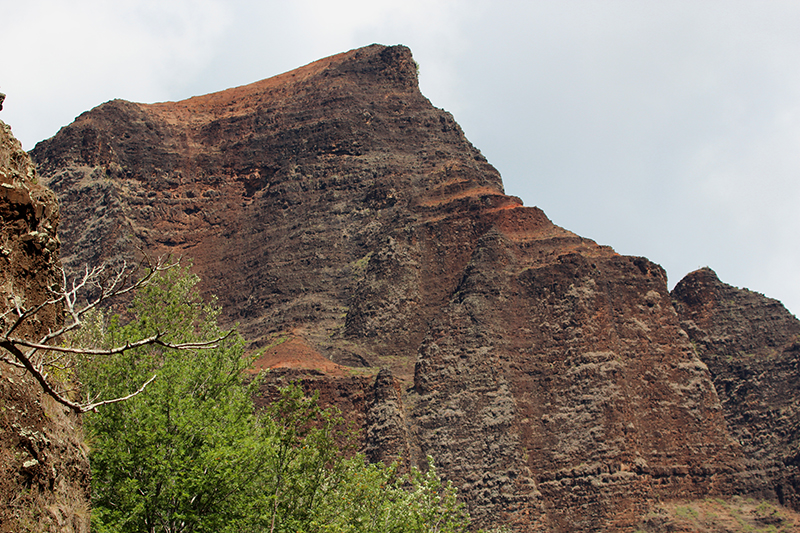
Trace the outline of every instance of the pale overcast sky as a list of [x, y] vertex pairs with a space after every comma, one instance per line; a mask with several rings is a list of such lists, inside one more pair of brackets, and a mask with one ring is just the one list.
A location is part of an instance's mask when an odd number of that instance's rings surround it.
[[645, 256], [667, 269], [671, 287], [688, 272], [705, 265], [715, 269], [723, 281], [780, 299], [796, 314], [800, 308], [800, 1], [618, 1], [614, 0], [570, 1], [383, 1], [105, 0], [0, 0], [0, 91], [8, 94], [1, 116], [28, 150], [90, 108], [115, 97], [140, 102], [178, 100], [260, 80], [333, 54], [376, 42], [409, 45], [420, 66], [421, 89], [434, 105], [451, 111], [469, 138], [502, 173], [507, 192], [543, 209], [555, 223], [625, 254]]

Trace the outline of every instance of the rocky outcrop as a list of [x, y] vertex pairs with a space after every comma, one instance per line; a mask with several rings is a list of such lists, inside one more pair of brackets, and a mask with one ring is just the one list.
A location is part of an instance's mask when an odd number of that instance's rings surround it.
[[721, 282], [712, 269], [704, 268], [689, 274], [676, 285], [672, 295], [684, 328], [711, 372], [731, 432], [742, 447], [746, 468], [739, 477], [743, 492], [757, 497], [773, 499], [795, 509], [800, 509], [800, 369], [800, 322], [777, 301], [746, 289], [740, 289]]
[[[414, 349], [425, 333], [425, 323], [458, 281], [458, 273], [468, 259], [470, 242], [455, 244], [431, 234], [415, 236], [422, 221], [452, 213], [520, 205], [520, 200], [503, 196], [500, 176], [467, 141], [451, 115], [433, 107], [418, 91], [415, 63], [406, 49], [375, 46], [322, 60], [303, 68], [255, 84], [181, 102], [147, 105], [114, 100], [82, 115], [52, 139], [39, 144], [32, 153], [46, 182], [58, 193], [62, 203], [63, 260], [69, 269], [120, 256], [140, 247], [151, 252], [191, 256], [209, 291], [217, 292], [229, 322], [239, 322], [247, 338], [258, 347], [268, 342], [270, 335], [291, 326], [303, 328], [303, 336], [334, 362], [352, 365], [371, 365]], [[400, 261], [405, 269], [422, 260], [447, 277], [446, 284], [416, 289], [417, 275], [390, 283], [370, 279]], [[455, 220], [430, 229], [461, 231], [469, 238], [471, 221]], [[439, 240], [440, 249], [406, 249], [407, 239]], [[360, 338], [357, 346], [328, 340], [333, 336]], [[385, 309], [378, 299], [398, 301], [399, 309]], [[410, 379], [414, 359], [397, 372]], [[405, 317], [400, 328], [394, 310]]]
[[146, 105], [116, 100], [88, 111], [32, 152], [44, 178], [62, 199], [65, 261], [71, 266], [128, 256], [140, 248], [152, 254], [170, 253], [190, 257], [208, 292], [218, 294], [228, 323], [239, 322], [253, 349], [269, 346], [278, 334], [291, 340], [266, 350], [258, 361], [284, 380], [302, 371], [304, 385], [339, 403], [347, 416], [364, 427], [364, 446], [374, 460], [388, 460], [400, 456], [421, 465], [432, 454], [441, 473], [457, 486], [480, 525], [508, 524], [518, 531], [631, 531], [654, 502], [733, 493], [746, 471], [741, 444], [731, 436], [712, 377], [683, 328], [671, 300], [664, 270], [644, 258], [622, 256], [553, 224], [542, 211], [504, 194], [499, 174], [469, 142], [450, 114], [433, 107], [418, 90], [416, 66], [407, 48], [375, 45], [330, 57], [262, 82], [182, 101]]
[[514, 233], [492, 233], [473, 257], [460, 287], [421, 348], [416, 379], [419, 398], [416, 403], [419, 442], [426, 443], [445, 471], [465, 481], [461, 486], [477, 500], [476, 513], [505, 511], [507, 519], [523, 530], [531, 518], [545, 530], [567, 531], [624, 530], [630, 517], [640, 515], [652, 500], [713, 493], [726, 490], [728, 475], [737, 464], [708, 372], [681, 331], [669, 301], [664, 271], [642, 258], [623, 257], [585, 242], [576, 252], [548, 255], [554, 243], [545, 239], [513, 239]]
[[363, 447], [367, 458], [372, 462], [387, 462], [407, 460], [411, 456], [410, 449], [411, 440], [403, 402], [403, 396], [398, 382], [387, 368], [383, 368], [378, 373], [371, 388], [370, 401], [367, 407], [364, 428], [365, 435]]
[[[0, 514], [0, 532], [34, 531], [83, 532], [89, 531], [89, 468], [87, 455], [82, 443], [80, 420], [48, 397], [43, 395], [40, 387], [26, 372], [0, 361]], [[34, 306], [51, 298], [50, 287], [61, 285], [61, 271], [58, 257], [59, 243], [57, 239], [58, 207], [55, 195], [37, 182], [34, 166], [6, 124], [0, 121], [0, 273], [0, 327], [10, 326], [13, 315], [8, 312], [16, 307]], [[49, 306], [17, 330], [18, 335], [39, 338], [50, 329], [55, 329], [62, 319], [59, 306]]]

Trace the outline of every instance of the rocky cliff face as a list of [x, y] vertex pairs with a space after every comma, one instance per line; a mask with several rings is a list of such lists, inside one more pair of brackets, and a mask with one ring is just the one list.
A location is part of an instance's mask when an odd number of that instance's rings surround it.
[[114, 100], [86, 113], [32, 152], [42, 175], [62, 200], [64, 258], [72, 266], [125, 257], [139, 247], [153, 254], [169, 252], [191, 258], [208, 291], [219, 296], [229, 322], [238, 322], [255, 349], [280, 333], [291, 340], [265, 351], [259, 365], [305, 369], [309, 384], [346, 407], [352, 418], [364, 425], [364, 447], [375, 460], [399, 456], [420, 464], [428, 453], [460, 491], [481, 524], [509, 524], [519, 531], [631, 531], [656, 501], [732, 493], [746, 470], [741, 445], [731, 434], [710, 372], [681, 326], [660, 267], [643, 258], [622, 256], [553, 224], [542, 211], [504, 194], [499, 174], [471, 144], [449, 114], [432, 106], [418, 90], [415, 64], [407, 48], [375, 45], [328, 58], [262, 82], [184, 101], [147, 105]]
[[800, 379], [800, 322], [777, 301], [757, 293], [722, 283], [711, 269], [705, 268], [687, 275], [674, 289], [673, 298], [684, 328], [711, 372], [732, 434], [742, 447], [746, 468], [739, 477], [745, 492], [776, 500], [795, 509], [800, 509]]
[[[38, 384], [23, 371], [0, 360], [0, 532], [34, 531], [83, 532], [89, 531], [89, 464], [82, 442], [80, 420], [43, 394]], [[6, 124], [0, 121], [0, 255], [0, 327], [11, 325], [12, 315], [7, 313], [18, 303], [21, 307], [36, 305], [50, 298], [49, 287], [60, 286], [61, 277], [56, 230], [58, 222], [58, 207], [55, 194], [36, 183], [35, 167]], [[39, 339], [49, 329], [54, 329], [62, 318], [57, 306], [52, 306], [21, 327], [18, 333]]]

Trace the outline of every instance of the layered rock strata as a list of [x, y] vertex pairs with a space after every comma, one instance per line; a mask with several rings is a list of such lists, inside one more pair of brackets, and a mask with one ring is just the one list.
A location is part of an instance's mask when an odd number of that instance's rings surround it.
[[756, 497], [773, 499], [795, 509], [800, 509], [800, 371], [800, 322], [778, 301], [746, 289], [740, 289], [721, 282], [712, 269], [704, 268], [689, 274], [675, 288], [672, 294], [682, 325], [710, 370], [731, 432], [742, 448], [746, 468], [739, 476], [743, 492]]
[[[402, 456], [421, 465], [432, 454], [442, 474], [456, 484], [479, 524], [508, 524], [518, 531], [631, 531], [655, 501], [731, 493], [747, 467], [741, 461], [742, 445], [731, 437], [711, 374], [681, 326], [670, 297], [664, 270], [643, 258], [622, 256], [553, 224], [541, 210], [504, 194], [499, 174], [467, 139], [450, 114], [432, 106], [418, 90], [416, 65], [407, 48], [374, 45], [325, 59], [257, 83], [179, 102], [140, 104], [116, 100], [88, 111], [32, 152], [44, 177], [62, 201], [65, 262], [72, 267], [128, 256], [140, 248], [152, 254], [170, 253], [191, 258], [207, 292], [218, 294], [228, 323], [237, 322], [255, 350], [282, 334], [291, 340], [265, 352], [264, 366], [299, 366], [333, 399], [340, 384], [348, 391], [342, 405], [364, 424], [365, 448], [375, 460]], [[347, 366], [372, 374], [372, 378], [348, 377]]]

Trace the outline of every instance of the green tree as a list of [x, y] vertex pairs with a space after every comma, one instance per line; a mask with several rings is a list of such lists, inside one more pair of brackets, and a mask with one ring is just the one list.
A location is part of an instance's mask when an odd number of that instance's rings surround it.
[[195, 289], [198, 279], [181, 268], [167, 270], [137, 292], [129, 313], [132, 319], [123, 325], [119, 317], [96, 317], [82, 334], [82, 339], [104, 347], [159, 335], [172, 344], [199, 343], [223, 337], [219, 342], [197, 349], [176, 351], [162, 345], [146, 345], [109, 356], [87, 358], [79, 367], [78, 377], [87, 396], [120, 397], [127, 394], [132, 384], [143, 383], [155, 374], [156, 378], [142, 393], [125, 401], [108, 405], [86, 417], [86, 430], [91, 449], [90, 457], [93, 480], [93, 527], [95, 531], [143, 532], [236, 531], [236, 523], [243, 519], [241, 499], [256, 478], [268, 448], [254, 412], [249, 389], [243, 385], [244, 371], [249, 362], [244, 356], [243, 341], [238, 335], [222, 332], [217, 325], [218, 307], [202, 302]]
[[[243, 341], [237, 334], [223, 331], [217, 326], [218, 306], [204, 302], [195, 290], [198, 279], [185, 269], [175, 268], [160, 272], [139, 289], [124, 319], [99, 312], [85, 316], [80, 334], [73, 339], [86, 353], [76, 371], [89, 404], [92, 397], [129, 397], [131, 390], [155, 377], [141, 392], [126, 400], [103, 405], [85, 417], [93, 479], [92, 526], [95, 532], [254, 532], [451, 533], [466, 531], [470, 521], [453, 488], [440, 480], [431, 461], [425, 473], [414, 469], [402, 475], [397, 465], [368, 464], [362, 455], [353, 453], [353, 437], [336, 408], [320, 408], [317, 396], [307, 396], [296, 383], [282, 388], [277, 399], [261, 413], [255, 413], [251, 397], [259, 380], [244, 383], [250, 359], [244, 356]], [[156, 337], [161, 342], [139, 345], [136, 340]], [[104, 347], [129, 345], [134, 347], [112, 352]]]
[[413, 533], [460, 532], [468, 530], [469, 517], [463, 505], [457, 500], [455, 488], [440, 479], [430, 457], [426, 472], [413, 468], [405, 474], [400, 473], [398, 464], [368, 463], [363, 455], [351, 453], [353, 433], [348, 430], [339, 411], [334, 408], [320, 408], [317, 395], [307, 396], [297, 384], [280, 389], [280, 397], [267, 408], [264, 417], [272, 445], [263, 473], [260, 492], [264, 496], [256, 503], [258, 520], [250, 524], [248, 531], [267, 531], [271, 533], [317, 532], [368, 533]]
[[443, 482], [436, 472], [432, 458], [428, 457], [428, 470], [423, 472], [415, 467], [402, 476], [398, 471], [398, 465], [368, 464], [361, 455], [345, 461], [340, 483], [328, 505], [324, 505], [315, 522], [317, 532], [366, 533], [411, 533], [464, 532], [469, 530], [469, 516], [464, 507], [457, 499], [455, 490], [450, 483]]
[[330, 495], [342, 473], [343, 452], [339, 443], [347, 442], [350, 437], [339, 412], [335, 408], [320, 409], [317, 395], [306, 396], [296, 383], [280, 389], [280, 397], [268, 406], [263, 416], [263, 424], [270, 439], [270, 452], [263, 466], [264, 474], [260, 480], [262, 497], [257, 503], [261, 520], [257, 527], [267, 531], [306, 531], [318, 508]]

